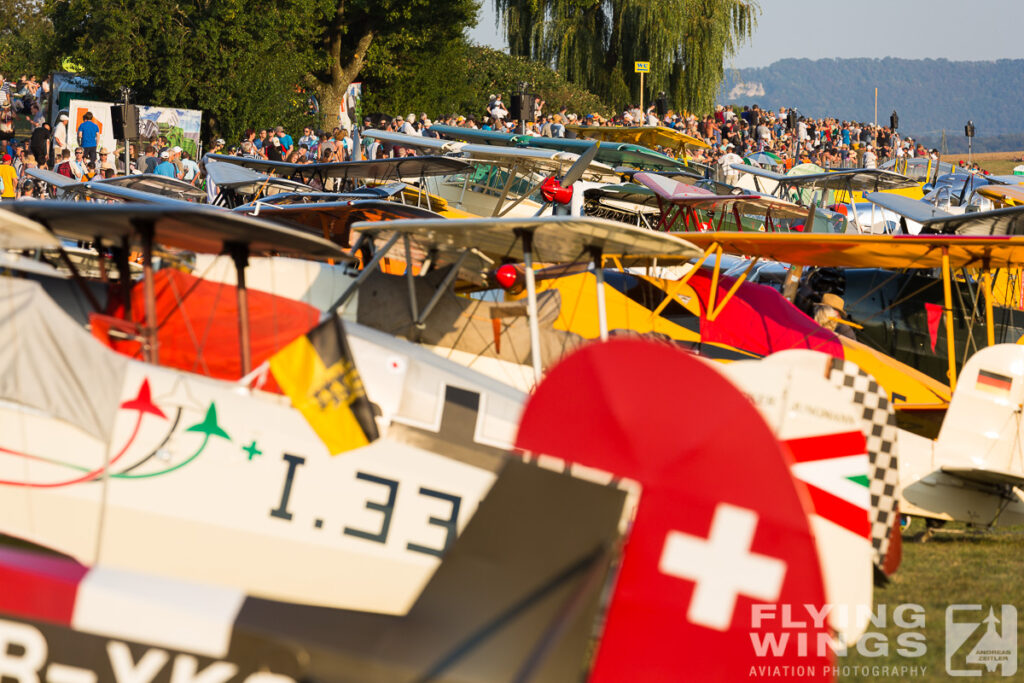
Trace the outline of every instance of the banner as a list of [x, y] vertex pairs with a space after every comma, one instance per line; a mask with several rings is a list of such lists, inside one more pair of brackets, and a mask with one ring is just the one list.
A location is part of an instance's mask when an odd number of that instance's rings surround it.
[[154, 141], [161, 136], [166, 138], [170, 146], [179, 146], [194, 159], [198, 159], [200, 147], [200, 135], [202, 111], [185, 109], [139, 105], [139, 135], [144, 143]]
[[94, 123], [100, 128], [97, 143], [97, 149], [105, 147], [113, 152], [116, 148], [118, 142], [114, 139], [110, 111], [111, 103], [85, 100], [70, 100], [68, 110], [69, 119], [68, 126], [68, 146], [72, 151], [78, 147], [78, 127], [84, 120], [84, 115], [88, 112], [92, 113]]

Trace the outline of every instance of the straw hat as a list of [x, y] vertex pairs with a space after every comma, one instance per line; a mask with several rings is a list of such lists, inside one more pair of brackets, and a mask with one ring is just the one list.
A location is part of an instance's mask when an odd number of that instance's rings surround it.
[[846, 313], [844, 300], [838, 295], [831, 293], [827, 293], [822, 296], [822, 304], [829, 306], [835, 310], [843, 321], [842, 323], [858, 329], [863, 329], [862, 326], [849, 320]]

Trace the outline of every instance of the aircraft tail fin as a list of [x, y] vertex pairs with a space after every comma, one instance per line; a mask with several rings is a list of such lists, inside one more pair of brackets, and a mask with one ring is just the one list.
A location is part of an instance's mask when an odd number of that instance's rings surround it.
[[[784, 627], [780, 616], [786, 611], [824, 605], [825, 595], [821, 568], [804, 503], [806, 493], [790, 473], [790, 460], [751, 402], [716, 370], [672, 346], [630, 338], [586, 345], [553, 367], [526, 404], [516, 443], [519, 448], [636, 482], [641, 489], [591, 673], [591, 681], [674, 680], [683, 672], [693, 680], [730, 680], [750, 677], [751, 667], [802, 666], [827, 681], [832, 652], [824, 643], [830, 637], [824, 621], [805, 620], [800, 627]], [[796, 652], [797, 639], [811, 644], [802, 657]]]
[[986, 471], [1003, 475], [1004, 483], [1014, 483], [1010, 480], [1024, 478], [1024, 456], [1020, 436], [1022, 406], [1024, 402], [1024, 346], [1013, 344], [999, 344], [978, 351], [966, 363], [957, 380], [957, 386], [936, 442], [936, 465], [949, 473], [970, 480], [978, 476], [964, 476], [972, 471]]

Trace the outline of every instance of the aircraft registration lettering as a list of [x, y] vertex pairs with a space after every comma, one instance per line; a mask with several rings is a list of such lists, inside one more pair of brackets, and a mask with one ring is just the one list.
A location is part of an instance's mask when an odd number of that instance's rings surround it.
[[[0, 672], [0, 680], [14, 680], [25, 683], [45, 680], [53, 683], [111, 681], [115, 683], [150, 683], [157, 680], [170, 680], [179, 683], [295, 683], [295, 678], [291, 675], [261, 670], [262, 666], [247, 666], [231, 661], [197, 657], [192, 654], [110, 640], [91, 634], [78, 632], [57, 626], [0, 619]], [[133, 646], [137, 650], [142, 649], [142, 654], [136, 658], [132, 651]], [[69, 665], [65, 657], [75, 662]], [[65, 661], [54, 661], [58, 656]]]
[[[397, 504], [400, 481], [357, 470], [354, 478], [378, 488], [377, 494], [367, 492], [364, 504], [365, 509], [379, 514], [379, 525], [375, 530], [346, 525], [342, 527], [341, 534], [384, 545], [388, 543]], [[420, 486], [418, 490], [418, 496], [444, 502], [449, 505], [448, 515], [440, 517], [428, 514], [425, 525], [438, 527], [444, 531], [444, 541], [441, 547], [408, 540], [405, 545], [406, 550], [441, 558], [457, 539], [459, 514], [462, 506], [462, 496]], [[294, 514], [290, 508], [297, 471], [307, 461], [303, 457], [285, 453], [281, 458], [287, 465], [278, 505], [270, 510], [269, 516], [290, 522], [294, 520]], [[314, 529], [324, 528], [324, 518], [316, 517], [313, 522]]]

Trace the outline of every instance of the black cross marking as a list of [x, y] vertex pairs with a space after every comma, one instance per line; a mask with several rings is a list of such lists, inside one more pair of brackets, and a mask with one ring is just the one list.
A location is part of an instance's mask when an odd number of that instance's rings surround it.
[[449, 385], [445, 385], [445, 395], [440, 426], [436, 432], [395, 422], [390, 427], [389, 436], [408, 444], [482, 468], [496, 471], [508, 453], [503, 449], [478, 443], [474, 437], [479, 417], [480, 393]]

